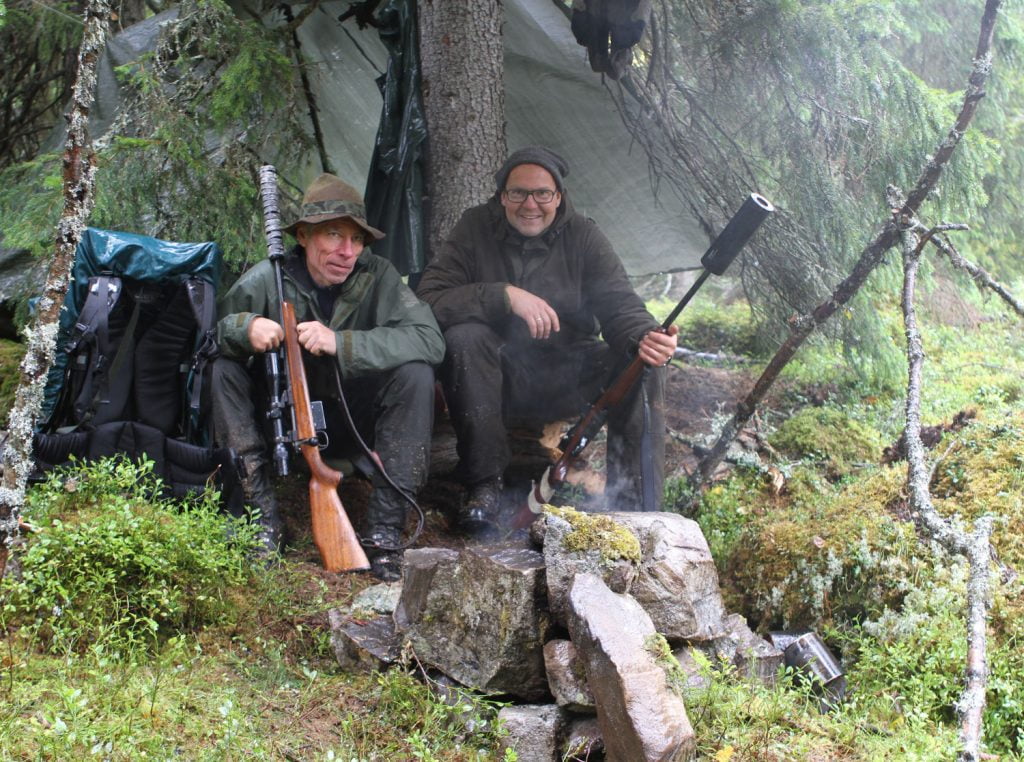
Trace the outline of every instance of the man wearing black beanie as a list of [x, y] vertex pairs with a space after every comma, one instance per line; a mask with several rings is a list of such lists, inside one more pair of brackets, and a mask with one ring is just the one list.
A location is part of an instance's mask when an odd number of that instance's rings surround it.
[[459, 515], [459, 528], [472, 535], [488, 535], [500, 527], [499, 507], [504, 473], [510, 458], [506, 426], [512, 421], [546, 422], [578, 416], [632, 357], [639, 356], [651, 369], [620, 405], [610, 411], [605, 498], [608, 510], [660, 509], [664, 465], [663, 370], [676, 348], [675, 331], [664, 333], [630, 285], [621, 261], [594, 222], [574, 211], [564, 184], [570, 168], [562, 157], [543, 146], [529, 146], [513, 152], [495, 175], [496, 192], [489, 202], [466, 211], [424, 272], [416, 293], [433, 308], [448, 345], [440, 376], [457, 438], [458, 475], [468, 488], [468, 497]]

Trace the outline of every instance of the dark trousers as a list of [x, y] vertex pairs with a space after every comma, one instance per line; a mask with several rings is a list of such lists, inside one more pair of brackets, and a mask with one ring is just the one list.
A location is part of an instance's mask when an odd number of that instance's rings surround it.
[[[518, 421], [541, 423], [580, 417], [630, 359], [617, 356], [606, 343], [594, 340], [556, 347], [539, 341], [510, 342], [486, 325], [464, 322], [445, 331], [447, 349], [441, 376], [450, 415], [456, 432], [460, 479], [469, 484], [502, 475], [511, 458], [506, 427]], [[648, 489], [653, 495], [653, 510], [660, 510], [664, 478], [664, 369], [647, 368], [642, 381], [609, 413], [606, 494], [608, 508], [616, 510], [636, 510], [642, 508], [643, 473], [648, 473]]]
[[[344, 382], [343, 391], [357, 429], [368, 445], [377, 452], [389, 475], [398, 487], [413, 496], [425, 482], [428, 472], [434, 401], [434, 370], [426, 363], [412, 362], [381, 373]], [[212, 392], [214, 431], [216, 441], [235, 450], [248, 470], [259, 469], [269, 478], [270, 462], [266, 422], [266, 398], [262, 357], [256, 356], [253, 368], [221, 357], [213, 363]], [[409, 505], [375, 469], [371, 478], [374, 488], [368, 507], [366, 532], [384, 526], [402, 528]], [[323, 396], [329, 444], [325, 451], [326, 455], [353, 456], [361, 452], [345, 420], [336, 393]], [[330, 387], [324, 376], [332, 372], [327, 365], [310, 362], [306, 369], [312, 396]]]

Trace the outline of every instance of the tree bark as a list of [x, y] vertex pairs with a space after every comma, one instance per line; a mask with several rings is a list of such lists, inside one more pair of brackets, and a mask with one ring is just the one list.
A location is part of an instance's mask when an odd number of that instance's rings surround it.
[[953, 126], [926, 163], [912, 191], [903, 203], [890, 202], [894, 212], [893, 218], [887, 221], [871, 243], [863, 250], [850, 275], [838, 286], [829, 299], [816, 307], [813, 312], [795, 319], [791, 333], [770, 361], [750, 392], [738, 405], [733, 417], [726, 423], [715, 444], [690, 477], [695, 501], [722, 461], [731, 442], [750, 418], [779, 374], [813, 330], [827, 320], [855, 295], [870, 274], [881, 262], [886, 252], [898, 242], [901, 231], [909, 226], [921, 204], [936, 185], [943, 170], [963, 136], [984, 93], [984, 85], [992, 66], [991, 49], [995, 21], [1001, 0], [987, 0], [981, 23], [981, 28], [973, 66], [961, 109]]
[[968, 645], [965, 688], [956, 704], [961, 723], [959, 762], [978, 762], [981, 757], [982, 722], [988, 674], [987, 655], [987, 621], [990, 604], [990, 586], [989, 571], [992, 518], [988, 516], [979, 517], [972, 534], [968, 535], [956, 517], [946, 518], [938, 513], [931, 499], [929, 486], [931, 471], [927, 464], [921, 434], [920, 410], [922, 371], [925, 355], [915, 309], [916, 282], [922, 250], [931, 236], [930, 232], [920, 239], [913, 229], [903, 231], [904, 284], [901, 298], [907, 342], [908, 374], [904, 439], [907, 451], [909, 504], [916, 523], [924, 534], [941, 544], [948, 552], [965, 556], [969, 563], [967, 590], [967, 629]]
[[8, 436], [3, 453], [3, 482], [0, 488], [0, 578], [6, 566], [8, 550], [18, 538], [20, 511], [23, 504], [27, 479], [33, 467], [32, 437], [42, 404], [46, 377], [54, 359], [58, 317], [66, 294], [76, 249], [94, 204], [95, 158], [88, 135], [88, 120], [96, 85], [97, 63], [105, 46], [111, 11], [109, 0], [90, 0], [85, 9], [85, 23], [70, 111], [67, 115], [68, 131], [63, 158], [63, 183], [64, 209], [58, 225], [54, 257], [50, 264], [42, 295], [37, 304], [35, 321], [26, 333], [26, 352], [21, 365], [21, 376], [8, 424]]
[[423, 101], [428, 131], [426, 162], [428, 201], [426, 205], [428, 256], [433, 256], [464, 210], [485, 201], [494, 192], [493, 175], [505, 158], [506, 148], [504, 113], [502, 22], [503, 10], [500, 0], [483, 0], [471, 3], [424, 0], [418, 4]]

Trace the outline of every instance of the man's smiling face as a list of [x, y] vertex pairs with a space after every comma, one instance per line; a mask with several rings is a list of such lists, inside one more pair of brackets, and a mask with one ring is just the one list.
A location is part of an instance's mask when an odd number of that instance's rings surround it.
[[[501, 198], [508, 221], [518, 232], [527, 237], [533, 237], [541, 234], [549, 228], [554, 220], [561, 201], [561, 195], [557, 190], [557, 185], [551, 173], [539, 165], [531, 164], [521, 164], [512, 169], [507, 179]], [[512, 202], [507, 193], [513, 191], [550, 191], [554, 197], [547, 203], [538, 203], [532, 192], [520, 203]]]
[[336, 219], [314, 225], [302, 223], [296, 233], [297, 241], [305, 248], [307, 269], [317, 286], [324, 287], [340, 284], [347, 279], [364, 247], [366, 235], [362, 229], [354, 223], [346, 219]]

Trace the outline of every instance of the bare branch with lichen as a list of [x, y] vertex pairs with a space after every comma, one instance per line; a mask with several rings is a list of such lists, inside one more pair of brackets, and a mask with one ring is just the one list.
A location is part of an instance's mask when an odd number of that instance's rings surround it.
[[931, 239], [931, 243], [946, 255], [952, 265], [956, 268], [967, 272], [979, 287], [990, 289], [1006, 302], [1018, 315], [1024, 317], [1024, 306], [1005, 286], [994, 280], [985, 269], [965, 259], [947, 238], [935, 234]]
[[5, 570], [8, 550], [19, 538], [19, 523], [27, 479], [33, 468], [32, 447], [33, 432], [42, 406], [46, 377], [54, 359], [58, 317], [67, 291], [74, 254], [93, 207], [96, 163], [87, 132], [89, 114], [94, 97], [98, 61], [105, 47], [111, 9], [108, 0], [90, 0], [85, 10], [85, 26], [78, 57], [77, 75], [73, 90], [63, 162], [64, 211], [58, 224], [55, 252], [50, 264], [41, 298], [37, 304], [35, 320], [26, 333], [26, 351], [21, 366], [21, 376], [8, 424], [9, 434], [3, 452], [3, 483], [0, 489], [0, 578]]
[[902, 304], [907, 342], [908, 376], [906, 403], [906, 427], [904, 433], [907, 453], [909, 502], [915, 522], [924, 534], [940, 543], [948, 552], [965, 556], [969, 563], [967, 590], [967, 624], [968, 646], [965, 689], [956, 704], [961, 723], [961, 751], [958, 758], [961, 762], [977, 762], [981, 757], [982, 718], [988, 673], [987, 660], [987, 617], [990, 604], [990, 580], [989, 576], [991, 517], [982, 517], [976, 523], [973, 533], [968, 535], [956, 517], [946, 518], [938, 513], [932, 501], [929, 486], [932, 470], [927, 464], [921, 434], [920, 408], [922, 367], [925, 355], [914, 304], [917, 274], [922, 250], [932, 236], [930, 231], [919, 237], [915, 229], [924, 227], [915, 221], [902, 234], [904, 277]]

